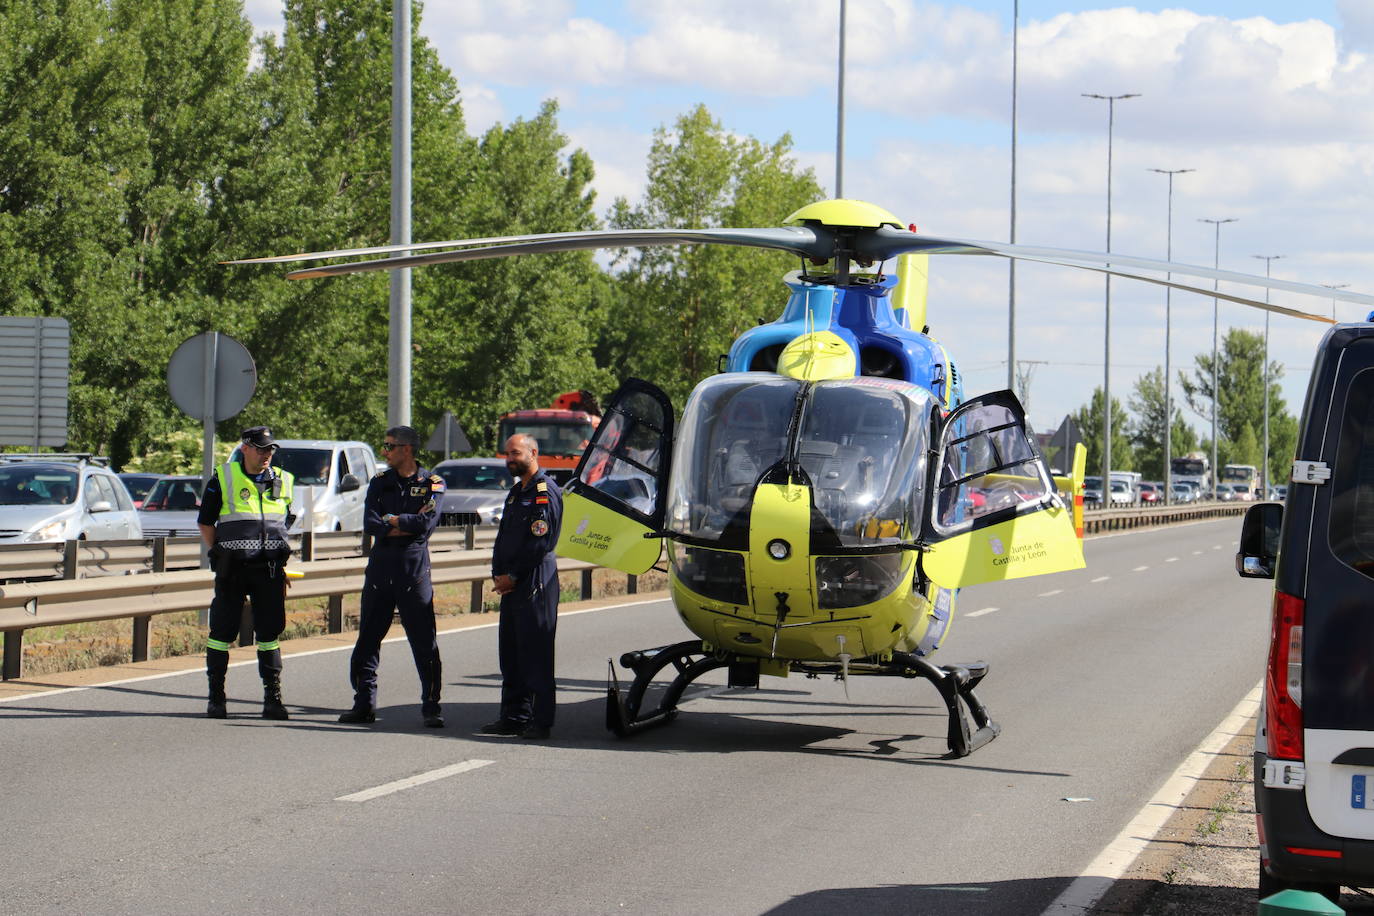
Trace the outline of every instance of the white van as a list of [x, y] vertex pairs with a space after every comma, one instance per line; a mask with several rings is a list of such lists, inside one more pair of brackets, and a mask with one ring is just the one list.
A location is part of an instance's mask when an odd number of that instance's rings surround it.
[[371, 446], [359, 441], [277, 439], [279, 447], [273, 458], [273, 466], [291, 472], [295, 479], [293, 508], [298, 517], [292, 530], [305, 530], [307, 510], [314, 514], [310, 529], [317, 532], [338, 531], [361, 531], [363, 524], [363, 503], [369, 481], [379, 468]]

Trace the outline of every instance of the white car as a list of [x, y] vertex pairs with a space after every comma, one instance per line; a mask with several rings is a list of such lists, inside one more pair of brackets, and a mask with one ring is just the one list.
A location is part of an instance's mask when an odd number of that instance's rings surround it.
[[[358, 441], [316, 440], [276, 440], [279, 447], [272, 459], [273, 466], [289, 471], [295, 479], [292, 508], [297, 517], [292, 532], [304, 529], [306, 512], [313, 513], [312, 531], [362, 531], [364, 503], [368, 481], [378, 470], [375, 454], [368, 444]], [[237, 458], [237, 447], [230, 459]]]
[[201, 479], [196, 476], [167, 476], [156, 481], [148, 492], [139, 513], [139, 517], [145, 537], [199, 537], [198, 518], [200, 501], [203, 489]]
[[1134, 501], [1134, 496], [1130, 485], [1127, 481], [1119, 479], [1110, 480], [1110, 504], [1113, 506], [1130, 506]]
[[0, 455], [0, 543], [57, 542], [71, 540], [130, 540], [143, 538], [141, 526], [131, 498], [122, 481], [109, 469], [107, 459], [75, 454]]

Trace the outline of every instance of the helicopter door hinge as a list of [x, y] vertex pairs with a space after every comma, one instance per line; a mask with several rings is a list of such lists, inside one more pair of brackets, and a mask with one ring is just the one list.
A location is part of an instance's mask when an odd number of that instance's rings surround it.
[[1331, 476], [1331, 470], [1326, 463], [1319, 461], [1294, 460], [1291, 478], [1292, 483], [1323, 485]]

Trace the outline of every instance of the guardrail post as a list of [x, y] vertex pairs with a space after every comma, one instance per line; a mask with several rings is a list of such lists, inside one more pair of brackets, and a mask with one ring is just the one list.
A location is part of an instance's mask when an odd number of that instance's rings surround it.
[[343, 632], [343, 594], [328, 595], [327, 628], [327, 632], [334, 634]]
[[581, 572], [581, 600], [585, 601], [592, 599], [593, 590], [592, 575], [593, 569], [583, 569]]
[[256, 644], [253, 624], [253, 618], [250, 601], [245, 601], [242, 606], [238, 642], [240, 647]]
[[627, 577], [627, 587], [626, 585], [627, 594], [632, 595], [637, 594], [638, 592], [637, 576], [630, 574]]
[[10, 680], [17, 679], [22, 676], [22, 643], [24, 630], [20, 629], [4, 631], [3, 665], [0, 674], [3, 680]]
[[80, 543], [76, 540], [66, 540], [64, 547], [63, 570], [62, 579], [67, 580], [72, 580], [77, 578], [79, 558], [78, 547]]
[[307, 530], [302, 535], [300, 553], [300, 558], [302, 562], [309, 562], [314, 560], [314, 540], [313, 536], [314, 532]]
[[133, 617], [132, 651], [130, 659], [134, 662], [148, 661], [149, 651], [149, 642], [151, 615]]
[[166, 537], [153, 538], [152, 551], [152, 571], [158, 573], [166, 571]]
[[464, 549], [469, 550], [475, 549], [475, 526], [470, 523], [465, 526], [464, 543]]
[[469, 612], [474, 614], [486, 612], [483, 601], [483, 580], [474, 580], [471, 584], [471, 598]]

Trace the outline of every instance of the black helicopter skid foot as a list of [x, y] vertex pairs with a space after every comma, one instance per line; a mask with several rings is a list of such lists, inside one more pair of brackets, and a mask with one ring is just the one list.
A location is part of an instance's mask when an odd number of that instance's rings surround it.
[[[620, 657], [620, 665], [632, 670], [635, 675], [627, 690], [623, 692], [613, 664], [608, 661], [609, 671], [606, 716], [607, 728], [620, 737], [627, 737], [668, 722], [676, 717], [678, 704], [686, 687], [705, 673], [727, 665], [729, 661], [705, 650], [700, 639], [652, 649], [626, 653]], [[671, 666], [673, 670], [672, 677], [657, 696], [657, 704], [651, 709], [644, 709], [646, 695], [658, 676]]]
[[966, 757], [1000, 735], [1000, 725], [991, 720], [986, 707], [976, 696], [974, 689], [988, 673], [988, 663], [978, 662], [961, 665], [937, 666], [912, 654], [893, 652], [893, 661], [916, 674], [930, 680], [939, 691], [947, 708], [949, 758]]

